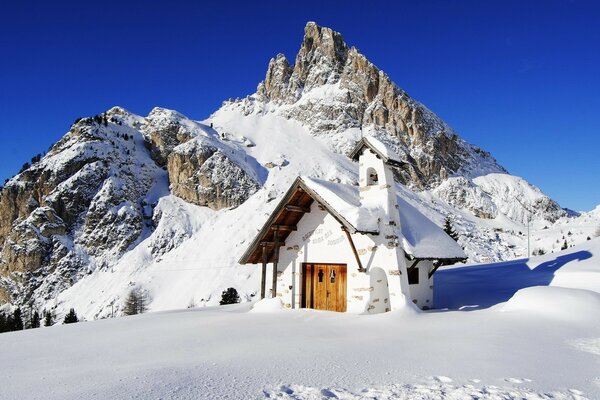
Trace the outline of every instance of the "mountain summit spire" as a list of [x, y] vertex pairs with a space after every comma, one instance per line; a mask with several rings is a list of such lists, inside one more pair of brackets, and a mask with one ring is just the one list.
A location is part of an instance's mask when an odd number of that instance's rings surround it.
[[[465, 142], [437, 116], [396, 85], [385, 72], [379, 69], [354, 47], [348, 47], [341, 34], [330, 28], [320, 26], [313, 22], [308, 22], [304, 29], [304, 36], [293, 66], [281, 53], [270, 61], [265, 80], [257, 87], [257, 98], [260, 102], [275, 105], [278, 113], [287, 118], [294, 119], [304, 125], [315, 135], [342, 135], [350, 129], [361, 128], [372, 130], [375, 135], [412, 161], [403, 178], [405, 182], [420, 188], [435, 186], [449, 175], [460, 174], [468, 176], [493, 172], [506, 172], [488, 153]], [[346, 137], [333, 141], [339, 143], [338, 152], [346, 152], [355, 144]]]

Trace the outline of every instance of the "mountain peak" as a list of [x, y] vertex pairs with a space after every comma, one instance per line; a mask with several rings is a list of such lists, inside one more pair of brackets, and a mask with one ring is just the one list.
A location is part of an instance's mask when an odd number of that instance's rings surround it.
[[327, 27], [322, 27], [313, 22], [308, 22], [304, 30], [304, 36], [300, 51], [297, 56], [297, 61], [307, 55], [311, 60], [316, 54], [338, 60], [344, 60], [347, 55], [348, 48], [341, 34]]
[[[313, 134], [331, 136], [342, 135], [350, 129], [369, 129], [393, 147], [400, 154], [406, 155], [410, 165], [404, 180], [421, 188], [434, 186], [446, 177], [460, 174], [470, 177], [492, 172], [506, 172], [488, 153], [466, 143], [434, 113], [412, 98], [354, 47], [348, 47], [341, 34], [330, 28], [320, 26], [313, 22], [308, 22], [304, 30], [304, 36], [294, 64], [290, 65], [282, 53], [270, 60], [265, 80], [257, 87], [257, 98], [260, 102], [272, 104], [271, 110], [301, 123]], [[355, 144], [346, 137], [332, 140], [335, 151], [346, 153]]]

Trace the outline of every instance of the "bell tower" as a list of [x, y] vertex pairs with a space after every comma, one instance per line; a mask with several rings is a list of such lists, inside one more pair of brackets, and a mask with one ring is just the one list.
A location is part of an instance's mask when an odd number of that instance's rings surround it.
[[389, 224], [398, 228], [400, 227], [392, 167], [402, 165], [400, 160], [389, 158], [390, 151], [380, 142], [376, 139], [371, 137], [364, 137], [355, 151], [357, 153], [353, 158], [357, 159], [359, 163], [359, 179], [360, 201], [362, 207], [375, 209], [377, 208], [381, 209], [380, 223]]
[[372, 215], [378, 217], [378, 234], [370, 236], [376, 245], [376, 254], [372, 271], [366, 270], [369, 275], [377, 269], [383, 270], [386, 274], [389, 305], [385, 308], [393, 310], [401, 308], [406, 305], [410, 296], [407, 275], [407, 269], [404, 252], [400, 245], [402, 239], [400, 215], [398, 207], [394, 177], [392, 168], [404, 166], [404, 162], [381, 142], [373, 137], [366, 136], [361, 139], [349, 157], [359, 162], [359, 181], [360, 203], [361, 207], [373, 210]]

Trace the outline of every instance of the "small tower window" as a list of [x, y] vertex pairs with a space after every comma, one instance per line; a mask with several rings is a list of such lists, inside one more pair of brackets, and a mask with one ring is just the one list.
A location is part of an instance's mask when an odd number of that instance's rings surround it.
[[374, 168], [368, 168], [367, 171], [367, 186], [371, 186], [379, 184], [378, 183], [378, 176]]

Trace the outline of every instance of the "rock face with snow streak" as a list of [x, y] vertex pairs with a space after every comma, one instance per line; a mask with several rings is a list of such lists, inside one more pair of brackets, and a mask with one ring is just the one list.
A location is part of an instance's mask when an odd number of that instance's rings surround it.
[[120, 108], [116, 107], [94, 118], [83, 118], [76, 122], [65, 136], [51, 148], [48, 154], [8, 182], [0, 195], [0, 214], [4, 218], [0, 228], [1, 263], [0, 275], [4, 289], [16, 303], [30, 302], [33, 298], [48, 299], [68, 287], [91, 269], [100, 268], [106, 263], [117, 258], [138, 239], [150, 221], [151, 212], [144, 200], [149, 190], [161, 180], [164, 173], [150, 158], [141, 134], [134, 128], [142, 119]]
[[175, 148], [168, 157], [168, 169], [172, 193], [189, 202], [202, 206], [207, 206], [216, 210], [223, 208], [239, 206], [243, 202], [260, 187], [259, 183], [251, 177], [238, 165], [227, 157], [223, 151], [198, 139], [190, 141]]
[[[352, 128], [368, 129], [392, 146], [410, 162], [404, 180], [410, 185], [419, 188], [425, 188], [437, 184], [449, 175], [457, 174], [472, 177], [491, 172], [506, 172], [488, 153], [463, 141], [438, 117], [393, 83], [387, 75], [373, 64], [355, 48], [348, 47], [339, 33], [309, 22], [305, 29], [305, 35], [294, 64], [290, 65], [284, 55], [280, 54], [270, 61], [265, 80], [258, 86], [256, 98], [245, 100], [271, 104], [272, 110], [288, 118], [295, 119], [309, 128], [314, 135], [338, 135]], [[341, 140], [336, 151], [347, 152], [354, 143]], [[248, 111], [257, 109], [247, 105]]]
[[431, 191], [438, 197], [454, 207], [460, 209], [469, 210], [477, 217], [485, 219], [493, 219], [501, 214], [518, 223], [526, 224], [528, 218], [543, 219], [552, 223], [562, 217], [567, 216], [568, 212], [562, 209], [558, 204], [543, 193], [537, 188], [521, 178], [506, 174], [490, 174], [470, 180], [462, 177], [450, 178]]
[[[207, 128], [174, 111], [156, 108], [145, 119], [118, 107], [94, 117], [79, 119], [64, 137], [51, 148], [49, 153], [6, 183], [0, 196], [0, 302], [26, 303], [49, 300], [93, 270], [107, 268], [119, 259], [129, 248], [149, 234], [160, 221], [160, 215], [154, 215], [153, 207], [161, 196], [169, 192], [169, 178], [173, 194], [193, 203], [217, 209], [239, 205], [258, 189], [260, 184], [227, 155], [236, 152], [225, 145], [217, 146], [201, 145], [198, 136], [208, 135]], [[183, 146], [186, 141], [192, 145]]]

